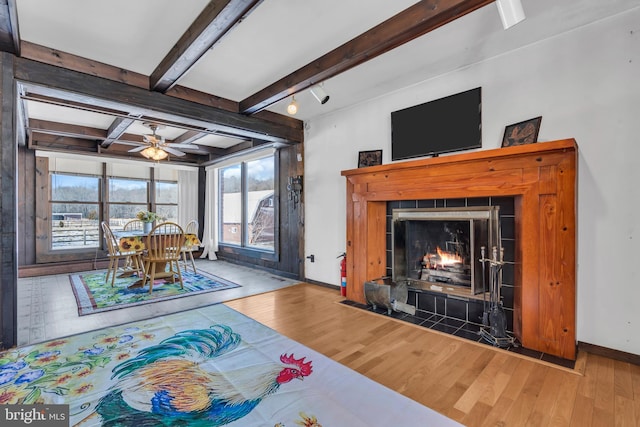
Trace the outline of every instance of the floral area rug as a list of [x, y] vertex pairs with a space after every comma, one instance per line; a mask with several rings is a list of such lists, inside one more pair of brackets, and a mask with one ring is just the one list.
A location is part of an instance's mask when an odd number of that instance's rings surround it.
[[0, 404], [69, 405], [70, 425], [85, 426], [233, 426], [237, 427], [258, 426], [348, 426], [352, 427], [387, 426], [461, 426], [458, 423], [292, 340], [222, 304], [196, 309], [0, 352]]
[[204, 293], [239, 287], [240, 285], [216, 276], [203, 272], [194, 273], [189, 271], [182, 272], [184, 289], [177, 283], [166, 282], [162, 279], [154, 281], [153, 290], [149, 295], [148, 286], [133, 288], [128, 287], [141, 279], [134, 275], [129, 277], [116, 277], [115, 286], [105, 282], [106, 270], [84, 274], [73, 274], [69, 276], [71, 284], [78, 308], [79, 316], [138, 305]]

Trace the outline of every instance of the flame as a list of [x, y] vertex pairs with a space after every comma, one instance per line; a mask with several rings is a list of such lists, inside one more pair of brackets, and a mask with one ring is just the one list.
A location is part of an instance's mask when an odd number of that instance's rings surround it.
[[438, 246], [437, 249], [436, 247], [437, 253], [440, 258], [440, 264], [443, 265], [449, 265], [457, 263], [462, 263], [463, 261], [462, 257], [461, 256], [451, 252], [443, 251]]
[[456, 264], [462, 264], [463, 260], [462, 256], [452, 252], [444, 251], [438, 246], [436, 249], [436, 254], [426, 254], [423, 259], [425, 263], [429, 268], [436, 269], [443, 267], [450, 266]]

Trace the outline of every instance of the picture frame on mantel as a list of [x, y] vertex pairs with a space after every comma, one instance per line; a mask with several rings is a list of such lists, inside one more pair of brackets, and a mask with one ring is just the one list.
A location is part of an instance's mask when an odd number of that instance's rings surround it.
[[358, 157], [358, 168], [380, 165], [382, 164], [382, 150], [370, 150], [368, 151], [360, 151]]
[[508, 147], [536, 143], [540, 127], [542, 116], [541, 116], [506, 126], [502, 142], [502, 147]]

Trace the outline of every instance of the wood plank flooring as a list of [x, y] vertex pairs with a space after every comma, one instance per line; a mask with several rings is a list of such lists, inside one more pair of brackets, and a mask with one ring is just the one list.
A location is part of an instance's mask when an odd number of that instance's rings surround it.
[[230, 301], [226, 304], [287, 336], [416, 401], [468, 426], [640, 426], [640, 366], [622, 362], [584, 352], [580, 352], [574, 371], [422, 328], [384, 316], [340, 304], [342, 298], [337, 290], [309, 284], [302, 284], [271, 292]]

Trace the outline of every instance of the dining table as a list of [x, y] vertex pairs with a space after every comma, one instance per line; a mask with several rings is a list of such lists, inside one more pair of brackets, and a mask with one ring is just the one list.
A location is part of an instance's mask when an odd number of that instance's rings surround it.
[[[139, 254], [142, 254], [146, 249], [146, 243], [145, 241], [148, 234], [141, 230], [123, 230], [119, 231], [113, 231], [113, 233], [116, 238], [118, 244], [118, 248], [122, 251], [128, 252], [133, 250]], [[185, 233], [185, 246], [192, 247], [201, 245], [201, 242], [196, 234], [190, 233]], [[144, 278], [142, 278], [127, 287], [131, 289], [143, 286]], [[134, 270], [129, 270], [122, 273], [117, 277], [125, 277], [133, 275]], [[156, 272], [162, 272], [167, 266], [158, 263], [156, 266]]]
[[[126, 231], [115, 231], [113, 232], [118, 242], [118, 248], [122, 251], [129, 251], [134, 250], [138, 252], [142, 252], [146, 249], [145, 242], [145, 238], [148, 233], [145, 233], [141, 230], [132, 230]], [[200, 246], [201, 243], [197, 235], [189, 233], [190, 234], [185, 234], [185, 246]]]

